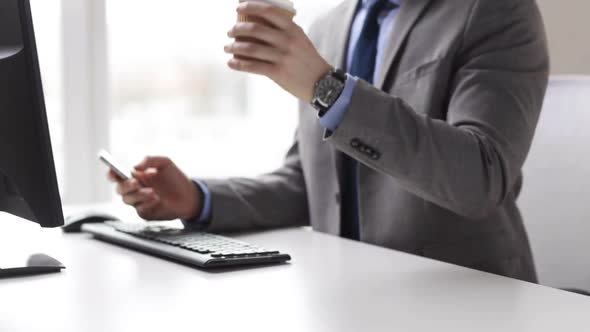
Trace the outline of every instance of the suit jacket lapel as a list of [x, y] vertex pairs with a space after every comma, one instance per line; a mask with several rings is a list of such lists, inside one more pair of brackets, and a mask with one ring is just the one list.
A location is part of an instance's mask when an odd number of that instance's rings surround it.
[[331, 18], [332, 25], [330, 30], [325, 33], [332, 34], [334, 42], [328, 46], [331, 53], [330, 59], [333, 65], [342, 69], [346, 70], [346, 58], [348, 47], [350, 33], [357, 6], [359, 0], [347, 0], [342, 4], [343, 8], [341, 12], [344, 16]]
[[374, 85], [380, 89], [382, 89], [386, 78], [400, 54], [401, 47], [402, 47], [411, 30], [431, 0], [405, 0], [402, 5], [395, 23], [393, 34], [390, 44], [387, 48], [382, 61], [382, 67], [375, 79]]

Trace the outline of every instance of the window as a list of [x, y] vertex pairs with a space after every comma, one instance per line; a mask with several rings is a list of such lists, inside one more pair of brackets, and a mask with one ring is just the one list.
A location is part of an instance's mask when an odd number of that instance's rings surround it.
[[[113, 154], [135, 164], [146, 154], [160, 154], [170, 156], [190, 175], [202, 177], [251, 176], [272, 170], [281, 165], [284, 155], [292, 142], [297, 118], [297, 101], [267, 79], [231, 71], [226, 65], [228, 58], [223, 52], [223, 46], [231, 41], [225, 35], [236, 20], [235, 11], [238, 1], [210, 1], [205, 7], [202, 2], [185, 0], [152, 1], [138, 0], [107, 0], [107, 12], [113, 109], [110, 129]], [[296, 1], [300, 16], [306, 19], [300, 24], [307, 26], [316, 13], [339, 1]]]

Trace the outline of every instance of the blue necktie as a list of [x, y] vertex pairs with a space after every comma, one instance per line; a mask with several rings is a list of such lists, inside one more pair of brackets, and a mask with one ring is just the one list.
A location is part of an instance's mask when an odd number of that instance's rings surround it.
[[[380, 14], [389, 0], [379, 0], [374, 2], [368, 7], [365, 21], [353, 53], [353, 58], [349, 69], [349, 73], [372, 84], [376, 65], [377, 49], [380, 27], [378, 20]], [[341, 211], [342, 215], [341, 219], [341, 235], [349, 239], [360, 240], [359, 205], [358, 189], [359, 185], [359, 165], [357, 161], [344, 154], [342, 155], [342, 176], [341, 180], [342, 202]]]

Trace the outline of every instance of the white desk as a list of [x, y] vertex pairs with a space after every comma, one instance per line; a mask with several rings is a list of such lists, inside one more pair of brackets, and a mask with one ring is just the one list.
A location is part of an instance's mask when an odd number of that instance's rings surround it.
[[197, 270], [94, 240], [86, 235], [64, 235], [58, 230], [44, 230], [0, 215], [0, 251], [0, 257], [9, 257], [19, 252], [42, 251], [53, 255], [67, 265], [67, 270], [60, 274], [22, 279], [0, 280], [0, 332], [25, 332], [214, 331], [292, 331], [303, 332], [390, 331], [509, 332], [585, 331], [590, 329], [590, 298], [466, 269], [301, 229], [292, 229], [242, 236], [244, 240], [290, 253], [294, 261], [287, 265], [214, 273]]

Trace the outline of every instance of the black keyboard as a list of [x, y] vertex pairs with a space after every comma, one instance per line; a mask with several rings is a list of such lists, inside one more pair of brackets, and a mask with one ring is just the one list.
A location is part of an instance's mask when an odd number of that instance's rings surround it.
[[161, 226], [148, 226], [125, 223], [112, 223], [111, 225], [118, 231], [145, 239], [159, 242], [203, 254], [209, 254], [215, 258], [257, 257], [279, 254], [279, 251], [272, 251], [253, 245], [223, 236], [200, 232], [187, 232], [183, 230]]
[[103, 240], [126, 246], [160, 256], [180, 261], [201, 267], [225, 266], [234, 265], [272, 263], [280, 263], [290, 260], [290, 256], [275, 250], [270, 250], [234, 239], [209, 233], [184, 230], [159, 224], [154, 225], [117, 222], [108, 222], [104, 224], [90, 224], [84, 225], [83, 230]]

